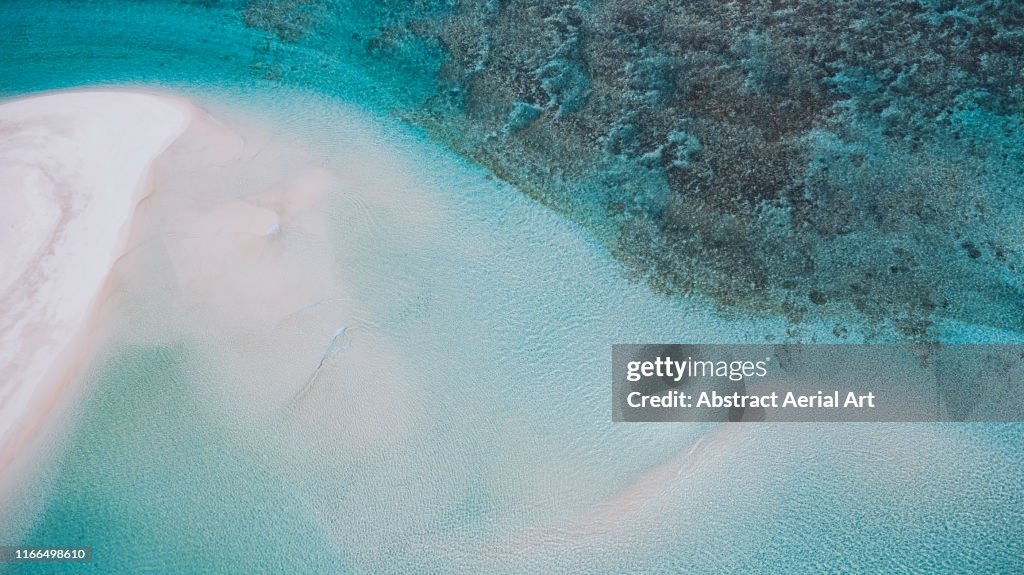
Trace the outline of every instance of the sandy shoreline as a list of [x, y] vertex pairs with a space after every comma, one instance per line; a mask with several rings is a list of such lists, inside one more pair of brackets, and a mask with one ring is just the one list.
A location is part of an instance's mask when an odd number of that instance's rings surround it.
[[0, 252], [5, 260], [0, 268], [0, 478], [0, 496], [11, 479], [24, 447], [32, 442], [66, 386], [78, 375], [93, 344], [94, 321], [113, 265], [124, 254], [136, 205], [146, 195], [149, 166], [187, 127], [198, 110], [181, 99], [126, 91], [70, 91], [42, 95], [0, 103]]

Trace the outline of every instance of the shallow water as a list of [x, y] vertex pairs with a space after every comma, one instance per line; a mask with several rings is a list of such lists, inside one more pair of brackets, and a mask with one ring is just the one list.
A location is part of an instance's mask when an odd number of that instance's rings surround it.
[[[804, 572], [840, 565], [851, 572], [1014, 572], [1024, 554], [1024, 458], [1020, 425], [656, 425], [612, 423], [608, 387], [611, 343], [663, 341], [831, 341], [831, 326], [806, 325], [792, 335], [783, 319], [717, 317], [706, 303], [667, 299], [623, 277], [621, 267], [582, 230], [380, 112], [393, 104], [352, 67], [321, 71], [314, 57], [261, 41], [235, 18], [158, 2], [135, 5], [102, 1], [65, 9], [64, 4], [24, 3], [3, 8], [9, 34], [0, 35], [3, 93], [102, 83], [168, 86], [189, 93], [248, 136], [239, 155], [176, 174], [172, 157], [156, 168], [157, 194], [140, 215], [149, 230], [119, 268], [106, 334], [108, 344], [71, 404], [66, 434], [53, 438], [54, 458], [0, 529], [21, 544], [92, 545], [93, 564], [0, 568], [0, 572], [168, 572], [559, 573]], [[205, 210], [228, 216], [249, 208], [229, 200], [280, 190], [319, 169], [331, 172], [312, 213], [295, 207], [293, 227], [284, 219], [275, 244], [244, 244], [220, 237]], [[291, 66], [359, 106], [306, 92], [267, 89], [274, 74]], [[951, 341], [997, 341], [1011, 336], [962, 325], [946, 333]], [[413, 72], [394, 81], [408, 86], [410, 100], [428, 91]], [[37, 24], [37, 8], [63, 19], [61, 26]], [[195, 241], [210, 249], [210, 261], [191, 259]], [[176, 39], [141, 51], [148, 38]], [[284, 286], [295, 299], [278, 298], [273, 286]], [[434, 66], [430, 60], [410, 56], [411, 65]], [[200, 154], [185, 146], [177, 160]]]
[[[1016, 426], [864, 425], [644, 425], [611, 423], [607, 381], [611, 343], [631, 341], [760, 341], [785, 329], [784, 321], [723, 319], [692, 303], [669, 300], [623, 278], [617, 265], [580, 230], [400, 125], [333, 102], [295, 93], [270, 124], [242, 118], [269, 114], [220, 94], [208, 104], [243, 127], [244, 147], [233, 162], [216, 158], [188, 174], [171, 171], [212, 135], [192, 133], [157, 166], [155, 192], [140, 216], [149, 228], [117, 271], [119, 287], [111, 304], [110, 345], [87, 385], [57, 463], [38, 480], [26, 520], [14, 527], [23, 542], [92, 544], [95, 572], [548, 572], [806, 571], [839, 560], [853, 571], [953, 570], [969, 563], [982, 571], [1004, 571], [1021, 556], [1021, 460]], [[294, 226], [284, 217], [276, 244], [224, 243], [205, 235], [199, 206], [235, 206], [231, 198], [267, 195], [302, 180], [311, 168], [334, 172], [327, 182], [325, 235], [296, 208]], [[312, 291], [325, 267], [330, 296], [309, 305], [285, 305], [265, 291], [298, 273]], [[221, 273], [196, 277], [188, 241], [201, 241]], [[315, 130], [288, 112], [300, 110], [329, 129]], [[243, 304], [247, 297], [268, 303], [257, 312]], [[828, 340], [805, 327], [804, 339]]]

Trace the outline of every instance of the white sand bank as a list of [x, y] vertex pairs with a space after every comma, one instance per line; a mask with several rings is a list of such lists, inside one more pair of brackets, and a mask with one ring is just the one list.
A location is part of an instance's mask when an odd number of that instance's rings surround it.
[[182, 100], [153, 95], [115, 91], [59, 92], [0, 104], [0, 478], [31, 439], [68, 382], [74, 378], [91, 343], [91, 326], [112, 267], [124, 251], [134, 210], [146, 191], [147, 172], [154, 159], [185, 129], [196, 111]]
[[[133, 350], [187, 349], [187, 377], [175, 381], [174, 393], [184, 405], [196, 400], [199, 411], [234, 427], [284, 419], [269, 435], [305, 438], [322, 434], [343, 438], [350, 449], [399, 443], [411, 424], [414, 394], [396, 351], [347, 282], [365, 273], [341, 256], [339, 244], [347, 244], [350, 234], [337, 234], [330, 217], [339, 201], [357, 218], [397, 220], [405, 231], [430, 225], [432, 211], [404, 198], [378, 194], [355, 197], [357, 191], [382, 185], [374, 154], [360, 151], [357, 158], [344, 157], [345, 165], [361, 168], [337, 171], [299, 142], [225, 108], [215, 114], [178, 98], [121, 92], [77, 92], [31, 98], [0, 106], [0, 164], [3, 256], [0, 298], [0, 539], [16, 539], [35, 522], [47, 499], [48, 464], [64, 446], [60, 438], [89, 392], [89, 383], [113, 361], [132, 362]], [[145, 376], [129, 381], [132, 391], [150, 384]], [[145, 432], [145, 424], [130, 423], [131, 434]], [[385, 180], [403, 190], [409, 182]]]

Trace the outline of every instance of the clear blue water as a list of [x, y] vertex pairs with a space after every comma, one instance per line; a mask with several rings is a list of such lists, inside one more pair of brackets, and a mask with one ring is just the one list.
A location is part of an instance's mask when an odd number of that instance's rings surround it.
[[[358, 199], [375, 197], [374, 182], [357, 182], [331, 219], [361, 320], [394, 349], [406, 368], [384, 411], [375, 411], [355, 393], [327, 393], [291, 410], [266, 392], [271, 383], [229, 373], [233, 353], [207, 349], [201, 337], [182, 337], [174, 344], [115, 346], [100, 357], [57, 457], [30, 494], [38, 514], [16, 529], [25, 544], [91, 544], [95, 559], [90, 565], [2, 566], [0, 572], [51, 573], [331, 572], [344, 573], [798, 573], [802, 572], [909, 573], [1017, 573], [1024, 553], [1024, 438], [1018, 425], [763, 425], [758, 427], [611, 424], [607, 382], [611, 343], [651, 341], [758, 341], [787, 332], [783, 319], [718, 317], [703, 303], [667, 299], [623, 277], [620, 266], [586, 233], [385, 114], [430, 92], [421, 69], [438, 66], [429, 46], [407, 55], [408, 67], [390, 86], [368, 81], [371, 62], [336, 57], [325, 69], [314, 53], [266, 39], [241, 24], [230, 2], [220, 11], [186, 4], [101, 2], [75, 3], [5, 3], [0, 48], [0, 90], [9, 95], [66, 86], [139, 85], [174, 88], [213, 106], [239, 107], [312, 142], [339, 171], [356, 148], [381, 158], [382, 179], [401, 174], [389, 191], [411, 207], [442, 215], [420, 226], [384, 209], [359, 218]], [[305, 79], [302, 91], [286, 89], [273, 79], [276, 67], [288, 67]], [[948, 337], [972, 341], [1008, 336], [962, 327]], [[796, 339], [828, 341], [830, 329], [805, 326]], [[354, 29], [380, 15], [369, 8], [343, 24]], [[624, 505], [638, 484], [648, 496]], [[328, 368], [344, 374], [344, 352]]]
[[431, 96], [435, 89], [434, 74], [442, 63], [438, 49], [408, 41], [388, 57], [386, 66], [366, 51], [363, 36], [387, 23], [388, 6], [371, 3], [349, 3], [339, 10], [335, 17], [324, 23], [322, 32], [299, 45], [283, 41], [259, 29], [247, 27], [241, 14], [248, 2], [179, 2], [175, 1], [129, 2], [109, 1], [69, 2], [44, 0], [39, 2], [6, 2], [3, 8], [3, 37], [0, 41], [0, 94], [13, 94], [80, 85], [137, 84], [172, 86], [180, 89], [220, 87], [260, 87], [264, 89], [285, 86], [309, 87], [319, 92], [357, 99], [365, 105], [385, 110], [407, 109]]

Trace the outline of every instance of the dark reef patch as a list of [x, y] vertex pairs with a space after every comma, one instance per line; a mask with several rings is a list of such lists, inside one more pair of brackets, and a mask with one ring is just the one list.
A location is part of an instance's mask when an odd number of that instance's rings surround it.
[[994, 0], [966, 4], [940, 0], [901, 2], [747, 0], [728, 4], [669, 0], [384, 2], [373, 5], [325, 0], [258, 0], [241, 7], [246, 23], [331, 58], [348, 58], [374, 78], [400, 77], [433, 87], [413, 98], [391, 83], [392, 107], [464, 155], [587, 227], [631, 272], [665, 293], [709, 295], [727, 311], [783, 313], [795, 321], [818, 318], [876, 328], [883, 337], [929, 340], [935, 320], [947, 319], [1024, 331], [1022, 195], [1024, 191], [1024, 5]]
[[270, 32], [283, 41], [292, 42], [299, 40], [313, 29], [317, 21], [317, 9], [321, 9], [326, 5], [322, 2], [315, 0], [259, 0], [249, 3], [243, 14], [245, 26], [264, 30]]

